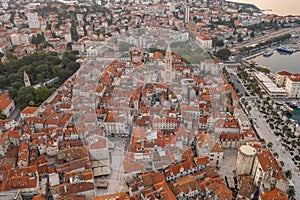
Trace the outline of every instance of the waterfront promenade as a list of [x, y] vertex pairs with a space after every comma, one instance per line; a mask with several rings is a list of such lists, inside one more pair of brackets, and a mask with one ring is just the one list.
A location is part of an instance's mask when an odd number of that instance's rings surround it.
[[250, 116], [254, 118], [256, 122], [255, 122], [254, 126], [260, 138], [265, 140], [266, 143], [272, 142], [273, 144], [272, 149], [271, 149], [273, 153], [276, 152], [278, 153], [278, 161], [283, 161], [284, 163], [283, 172], [287, 170], [291, 170], [292, 174], [292, 178], [291, 181], [295, 188], [295, 192], [296, 194], [295, 199], [300, 199], [300, 172], [294, 170], [297, 168], [292, 159], [292, 157], [289, 153], [282, 145], [278, 139], [279, 139], [271, 130], [267, 123], [263, 117], [263, 116], [258, 110], [254, 101], [250, 101], [252, 102], [249, 102], [253, 109], [249, 112]]

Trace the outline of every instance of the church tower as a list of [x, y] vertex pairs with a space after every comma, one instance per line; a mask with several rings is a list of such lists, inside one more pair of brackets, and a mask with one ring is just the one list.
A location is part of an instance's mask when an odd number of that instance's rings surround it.
[[167, 67], [172, 69], [172, 53], [170, 48], [169, 45], [166, 51], [166, 63]]
[[31, 86], [30, 80], [29, 77], [25, 71], [24, 70], [24, 75], [23, 76], [25, 87]]
[[174, 77], [173, 73], [174, 75], [172, 68], [172, 53], [170, 48], [169, 45], [166, 51], [165, 61], [165, 65], [166, 65], [163, 73], [164, 81], [164, 82], [169, 83], [171, 83], [173, 80], [173, 75]]
[[184, 23], [187, 24], [189, 23], [190, 15], [190, 9], [189, 5], [185, 5], [184, 10]]

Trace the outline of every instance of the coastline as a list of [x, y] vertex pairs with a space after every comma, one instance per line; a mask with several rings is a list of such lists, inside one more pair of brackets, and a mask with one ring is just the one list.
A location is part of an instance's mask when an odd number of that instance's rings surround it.
[[258, 8], [262, 13], [267, 14], [271, 14], [281, 16], [300, 16], [300, 1], [294, 0], [296, 1], [290, 0], [286, 0], [283, 4], [283, 1], [281, 0], [273, 1], [275, 0], [268, 2], [270, 1], [250, 0], [226, 0], [226, 2], [230, 2], [244, 4], [251, 4]]
[[241, 2], [238, 0], [224, 0], [229, 3], [234, 3], [239, 5], [243, 5], [247, 7], [247, 8], [251, 8], [258, 11], [263, 13], [263, 10], [261, 9], [256, 5], [252, 3]]

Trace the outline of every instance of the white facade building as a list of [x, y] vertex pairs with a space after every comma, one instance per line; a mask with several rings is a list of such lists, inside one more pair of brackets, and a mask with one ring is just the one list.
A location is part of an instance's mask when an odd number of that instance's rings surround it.
[[72, 44], [72, 50], [74, 51], [78, 51], [79, 53], [83, 53], [85, 50], [85, 46], [83, 42], [74, 42], [74, 44]]
[[196, 36], [196, 43], [199, 45], [204, 49], [208, 49], [212, 48], [212, 40], [209, 36], [201, 34], [200, 34]]
[[71, 33], [70, 32], [66, 32], [64, 36], [67, 43], [72, 42], [72, 41]]
[[9, 94], [7, 93], [5, 93], [0, 96], [0, 110], [1, 110], [3, 115], [7, 116], [7, 117], [11, 115], [15, 108], [15, 106], [14, 101], [9, 98]]
[[222, 165], [222, 161], [224, 157], [224, 150], [222, 149], [220, 144], [216, 143], [209, 153], [210, 166], [219, 167]]
[[293, 76], [288, 78], [287, 77], [286, 86], [285, 84], [285, 89], [288, 94], [288, 97], [295, 98], [299, 98], [300, 96], [300, 79], [299, 77], [295, 77]]
[[290, 77], [292, 74], [290, 72], [284, 71], [279, 71], [281, 72], [277, 72], [275, 82], [278, 86], [285, 86], [286, 84], [286, 82], [289, 76]]
[[19, 34], [15, 33], [13, 34], [11, 34], [10, 37], [12, 45], [21, 45], [21, 38]]
[[28, 21], [29, 28], [40, 28], [40, 25], [39, 20], [38, 13], [28, 13], [27, 17]]
[[258, 153], [254, 161], [252, 170], [251, 175], [252, 176], [254, 180], [254, 184], [259, 187], [264, 187], [261, 189], [272, 189], [270, 188], [275, 187], [278, 189], [282, 191], [286, 191], [288, 188], [288, 183], [279, 166], [277, 162], [269, 150], [262, 150], [262, 151]]
[[18, 46], [21, 45], [29, 45], [30, 43], [29, 35], [27, 34], [22, 34], [14, 33], [10, 35], [11, 44], [14, 45]]

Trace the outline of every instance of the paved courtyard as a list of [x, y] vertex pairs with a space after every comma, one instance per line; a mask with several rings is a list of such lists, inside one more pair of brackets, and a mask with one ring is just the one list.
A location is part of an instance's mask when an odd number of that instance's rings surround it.
[[235, 174], [235, 169], [237, 157], [237, 149], [229, 149], [224, 151], [224, 158], [222, 163], [221, 164], [221, 169], [220, 167], [219, 172], [220, 176], [224, 177], [225, 176], [234, 176]]
[[229, 187], [234, 187], [234, 181], [233, 176], [234, 178], [235, 174], [237, 155], [238, 150], [236, 149], [229, 149], [224, 151], [224, 158], [222, 164], [221, 162], [221, 167], [218, 171], [221, 177], [225, 179], [225, 175], [227, 178], [227, 182], [228, 180]]
[[126, 140], [123, 138], [117, 138], [110, 141], [114, 143], [114, 147], [110, 152], [111, 156], [111, 160], [110, 164], [111, 174], [104, 178], [108, 180], [108, 186], [107, 188], [99, 189], [95, 189], [97, 197], [98, 196], [103, 196], [103, 195], [115, 193], [128, 190], [127, 189], [127, 187], [125, 183], [124, 176], [124, 169], [123, 164], [124, 154], [124, 150], [127, 145]]

